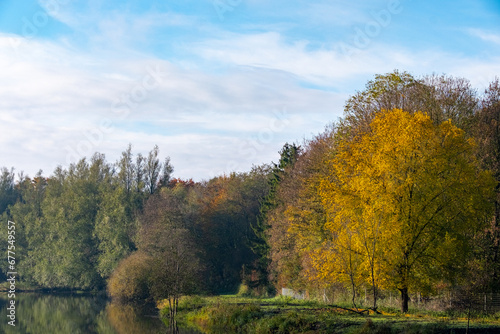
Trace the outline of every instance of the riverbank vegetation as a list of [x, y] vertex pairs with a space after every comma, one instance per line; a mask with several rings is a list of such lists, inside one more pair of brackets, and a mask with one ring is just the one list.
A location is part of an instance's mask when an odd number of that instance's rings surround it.
[[[369, 333], [451, 333], [465, 333], [468, 327], [469, 332], [480, 333], [495, 333], [500, 325], [500, 313], [490, 315], [477, 313], [468, 319], [467, 313], [447, 311], [428, 311], [412, 309], [406, 314], [400, 312], [397, 308], [389, 307], [382, 307], [376, 312], [370, 309], [370, 305], [360, 306], [354, 309], [350, 303], [341, 303], [334, 305], [316, 301], [305, 301], [282, 296], [271, 298], [244, 297], [236, 295], [224, 295], [215, 297], [188, 296], [181, 298], [179, 305], [179, 313], [177, 319], [177, 325], [186, 326], [208, 333], [226, 333], [230, 332], [247, 333], [350, 333], [354, 334]], [[168, 315], [168, 304], [161, 311], [165, 323], [170, 323]]]
[[[0, 212], [3, 221], [16, 221], [16, 266], [22, 284], [51, 289], [107, 290], [111, 297], [122, 302], [150, 303], [167, 300], [170, 318], [183, 311], [184, 296], [236, 293], [241, 284], [254, 296], [273, 296], [284, 288], [301, 298], [321, 300], [327, 305], [338, 303], [339, 295], [348, 296], [344, 309], [370, 309], [375, 315], [366, 326], [376, 328], [384, 300], [399, 295], [399, 312], [389, 311], [403, 318], [415, 303], [428, 304], [437, 298], [436, 311], [475, 312], [480, 309], [493, 313], [500, 309], [494, 297], [500, 290], [500, 83], [496, 79], [485, 92], [478, 93], [466, 79], [434, 75], [416, 78], [405, 72], [395, 71], [375, 78], [346, 101], [343, 118], [327, 126], [324, 132], [300, 144], [284, 144], [278, 162], [253, 167], [250, 171], [218, 176], [206, 181], [181, 180], [173, 177], [174, 170], [169, 158], [161, 159], [158, 146], [146, 154], [134, 153], [130, 144], [115, 163], [109, 162], [103, 154], [97, 153], [65, 168], [59, 166], [49, 177], [40, 172], [34, 178], [3, 167], [0, 177]], [[301, 310], [273, 313], [264, 305], [223, 305], [221, 310], [204, 308], [207, 321], [216, 321], [218, 312], [241, 312], [243, 321], [269, 322], [286, 323], [295, 321], [320, 329], [345, 311], [339, 308], [304, 315]], [[6, 263], [1, 266], [1, 275], [6, 276]], [[6, 251], [7, 239], [0, 246]]]

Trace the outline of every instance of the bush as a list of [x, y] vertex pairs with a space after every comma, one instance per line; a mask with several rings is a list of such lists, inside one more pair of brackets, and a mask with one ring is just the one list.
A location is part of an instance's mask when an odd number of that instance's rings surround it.
[[121, 261], [113, 272], [108, 281], [108, 294], [114, 299], [123, 302], [143, 302], [149, 299], [149, 293], [148, 284], [151, 258], [145, 254], [140, 252], [136, 252]]

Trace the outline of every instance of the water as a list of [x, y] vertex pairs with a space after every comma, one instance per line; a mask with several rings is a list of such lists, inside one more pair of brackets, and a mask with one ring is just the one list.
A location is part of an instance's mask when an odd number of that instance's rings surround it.
[[200, 332], [178, 328], [168, 328], [157, 316], [154, 310], [147, 314], [141, 313], [129, 305], [119, 305], [112, 303], [101, 297], [82, 295], [48, 294], [17, 293], [15, 301], [15, 328], [7, 323], [11, 321], [7, 316], [9, 311], [7, 309], [9, 301], [6, 294], [0, 294], [0, 333], [67, 334], [91, 334], [95, 333], [102, 334], [153, 334], [162, 333], [195, 334]]

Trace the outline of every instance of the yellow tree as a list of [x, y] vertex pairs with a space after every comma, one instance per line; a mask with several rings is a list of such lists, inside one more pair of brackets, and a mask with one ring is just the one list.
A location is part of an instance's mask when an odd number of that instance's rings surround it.
[[[473, 154], [474, 144], [463, 132], [448, 121], [436, 126], [426, 114], [419, 112], [411, 114], [398, 109], [380, 112], [370, 124], [369, 130], [348, 140], [340, 140], [327, 164], [330, 172], [324, 177], [320, 192], [328, 217], [325, 226], [339, 239], [347, 239], [342, 234], [349, 233], [352, 247], [346, 251], [362, 255], [365, 277], [369, 278], [376, 298], [376, 286], [399, 289], [401, 293], [401, 308], [404, 313], [408, 310], [409, 289], [429, 287], [435, 280], [450, 279], [466, 255], [470, 236], [480, 227], [491, 207], [491, 193], [494, 183], [489, 173], [480, 170]], [[342, 228], [348, 221], [349, 229]]]

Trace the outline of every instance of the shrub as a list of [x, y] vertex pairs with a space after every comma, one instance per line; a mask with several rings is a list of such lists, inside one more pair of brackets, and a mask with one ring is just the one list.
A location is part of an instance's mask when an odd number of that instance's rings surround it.
[[124, 302], [142, 302], [149, 299], [148, 278], [149, 280], [150, 264], [151, 258], [145, 254], [140, 252], [136, 252], [121, 261], [113, 272], [108, 281], [108, 292], [112, 299]]

